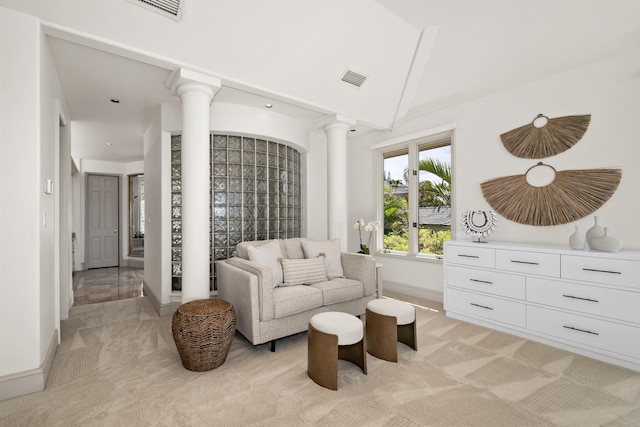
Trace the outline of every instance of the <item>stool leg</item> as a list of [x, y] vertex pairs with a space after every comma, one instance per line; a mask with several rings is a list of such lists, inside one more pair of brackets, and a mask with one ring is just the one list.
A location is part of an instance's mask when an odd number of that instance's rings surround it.
[[397, 362], [397, 346], [398, 334], [397, 321], [395, 317], [387, 316], [376, 313], [367, 309], [366, 312], [366, 324], [367, 352], [376, 357], [385, 360], [393, 362]]
[[350, 345], [338, 346], [338, 359], [348, 361], [360, 367], [364, 374], [367, 375], [366, 356], [366, 350], [365, 338], [363, 335], [363, 339], [357, 343]]
[[397, 325], [398, 341], [403, 343], [407, 345], [413, 349], [417, 351], [417, 338], [416, 323], [415, 321], [411, 323], [404, 325]]
[[338, 336], [322, 333], [309, 324], [308, 339], [308, 375], [313, 381], [322, 386], [333, 390], [337, 390], [338, 359]]

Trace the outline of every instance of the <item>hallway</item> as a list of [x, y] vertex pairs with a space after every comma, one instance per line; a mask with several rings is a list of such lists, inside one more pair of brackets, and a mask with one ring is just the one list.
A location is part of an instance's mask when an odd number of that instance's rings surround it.
[[143, 297], [143, 276], [144, 270], [139, 268], [123, 267], [108, 267], [74, 272], [73, 276], [74, 306], [110, 301], [139, 297]]

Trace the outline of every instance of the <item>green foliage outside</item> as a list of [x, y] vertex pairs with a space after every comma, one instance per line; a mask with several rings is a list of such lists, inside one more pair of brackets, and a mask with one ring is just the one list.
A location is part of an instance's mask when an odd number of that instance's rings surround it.
[[403, 231], [406, 232], [408, 223], [408, 201], [403, 197], [396, 195], [396, 191], [397, 185], [385, 185], [384, 202], [384, 236], [391, 235], [401, 234]]
[[[450, 240], [451, 236], [451, 230], [434, 230], [423, 228], [418, 231], [419, 237], [419, 243], [420, 253], [426, 253], [439, 255], [443, 255], [443, 246], [444, 242]], [[408, 252], [408, 233], [405, 229], [401, 234], [390, 234], [384, 236], [384, 246], [387, 250]]]
[[451, 230], [442, 230], [420, 229], [419, 232], [419, 242], [420, 252], [441, 255], [443, 254], [443, 243], [451, 239]]
[[[384, 192], [384, 248], [388, 250], [408, 252], [408, 203], [405, 196], [396, 194], [398, 187], [404, 184], [399, 180], [391, 180], [385, 185]], [[419, 162], [419, 170], [430, 172], [440, 178], [440, 182], [422, 181], [419, 185], [419, 200], [420, 206], [430, 207], [445, 206], [451, 206], [451, 172], [450, 165], [430, 158]], [[439, 255], [443, 254], [443, 243], [451, 238], [451, 229], [441, 229], [421, 228], [418, 232], [420, 253], [427, 253]], [[405, 171], [405, 181], [408, 176], [408, 171]]]
[[391, 234], [389, 235], [385, 234], [383, 239], [384, 243], [384, 247], [389, 250], [397, 251], [401, 251], [408, 252], [408, 234], [406, 230], [401, 234]]

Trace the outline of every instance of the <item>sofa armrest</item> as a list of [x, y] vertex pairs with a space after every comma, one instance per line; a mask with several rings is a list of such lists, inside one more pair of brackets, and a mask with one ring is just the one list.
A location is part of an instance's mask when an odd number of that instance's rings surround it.
[[216, 261], [216, 279], [218, 291], [218, 298], [230, 302], [234, 307], [237, 319], [236, 329], [250, 341], [253, 343], [260, 339], [260, 328], [258, 316], [259, 309], [257, 276], [253, 274], [229, 264], [225, 261]]
[[273, 271], [268, 266], [237, 257], [233, 257], [225, 261], [228, 264], [255, 276], [257, 281], [257, 288], [259, 304], [258, 310], [259, 320], [266, 321], [273, 319], [275, 314], [273, 295]]
[[355, 253], [343, 252], [341, 254], [341, 260], [344, 273], [346, 278], [358, 280], [362, 282], [364, 286], [364, 295], [367, 296], [375, 294], [376, 278], [376, 273], [375, 260], [369, 255]]

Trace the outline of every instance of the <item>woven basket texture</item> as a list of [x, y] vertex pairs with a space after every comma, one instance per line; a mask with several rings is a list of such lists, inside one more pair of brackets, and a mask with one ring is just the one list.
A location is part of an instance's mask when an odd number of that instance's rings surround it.
[[527, 182], [526, 175], [516, 175], [497, 178], [481, 183], [481, 189], [484, 197], [494, 210], [506, 218], [517, 223], [538, 226], [550, 226], [569, 223], [591, 214], [601, 207], [615, 192], [620, 182], [622, 171], [618, 169], [586, 169], [582, 170], [572, 170], [558, 171], [553, 182], [547, 186], [539, 187], [534, 187]]
[[236, 330], [236, 314], [233, 305], [226, 301], [218, 299], [206, 299], [193, 301], [183, 304], [174, 313], [172, 321], [172, 329], [173, 337], [184, 367], [192, 371], [206, 371], [214, 369], [222, 365], [225, 361]]
[[536, 127], [534, 123], [540, 117], [547, 117], [540, 113], [533, 122], [502, 134], [500, 137], [505, 148], [513, 155], [520, 158], [539, 159], [556, 155], [573, 147], [584, 135], [590, 123], [591, 115], [577, 115], [552, 118], [542, 127]]

